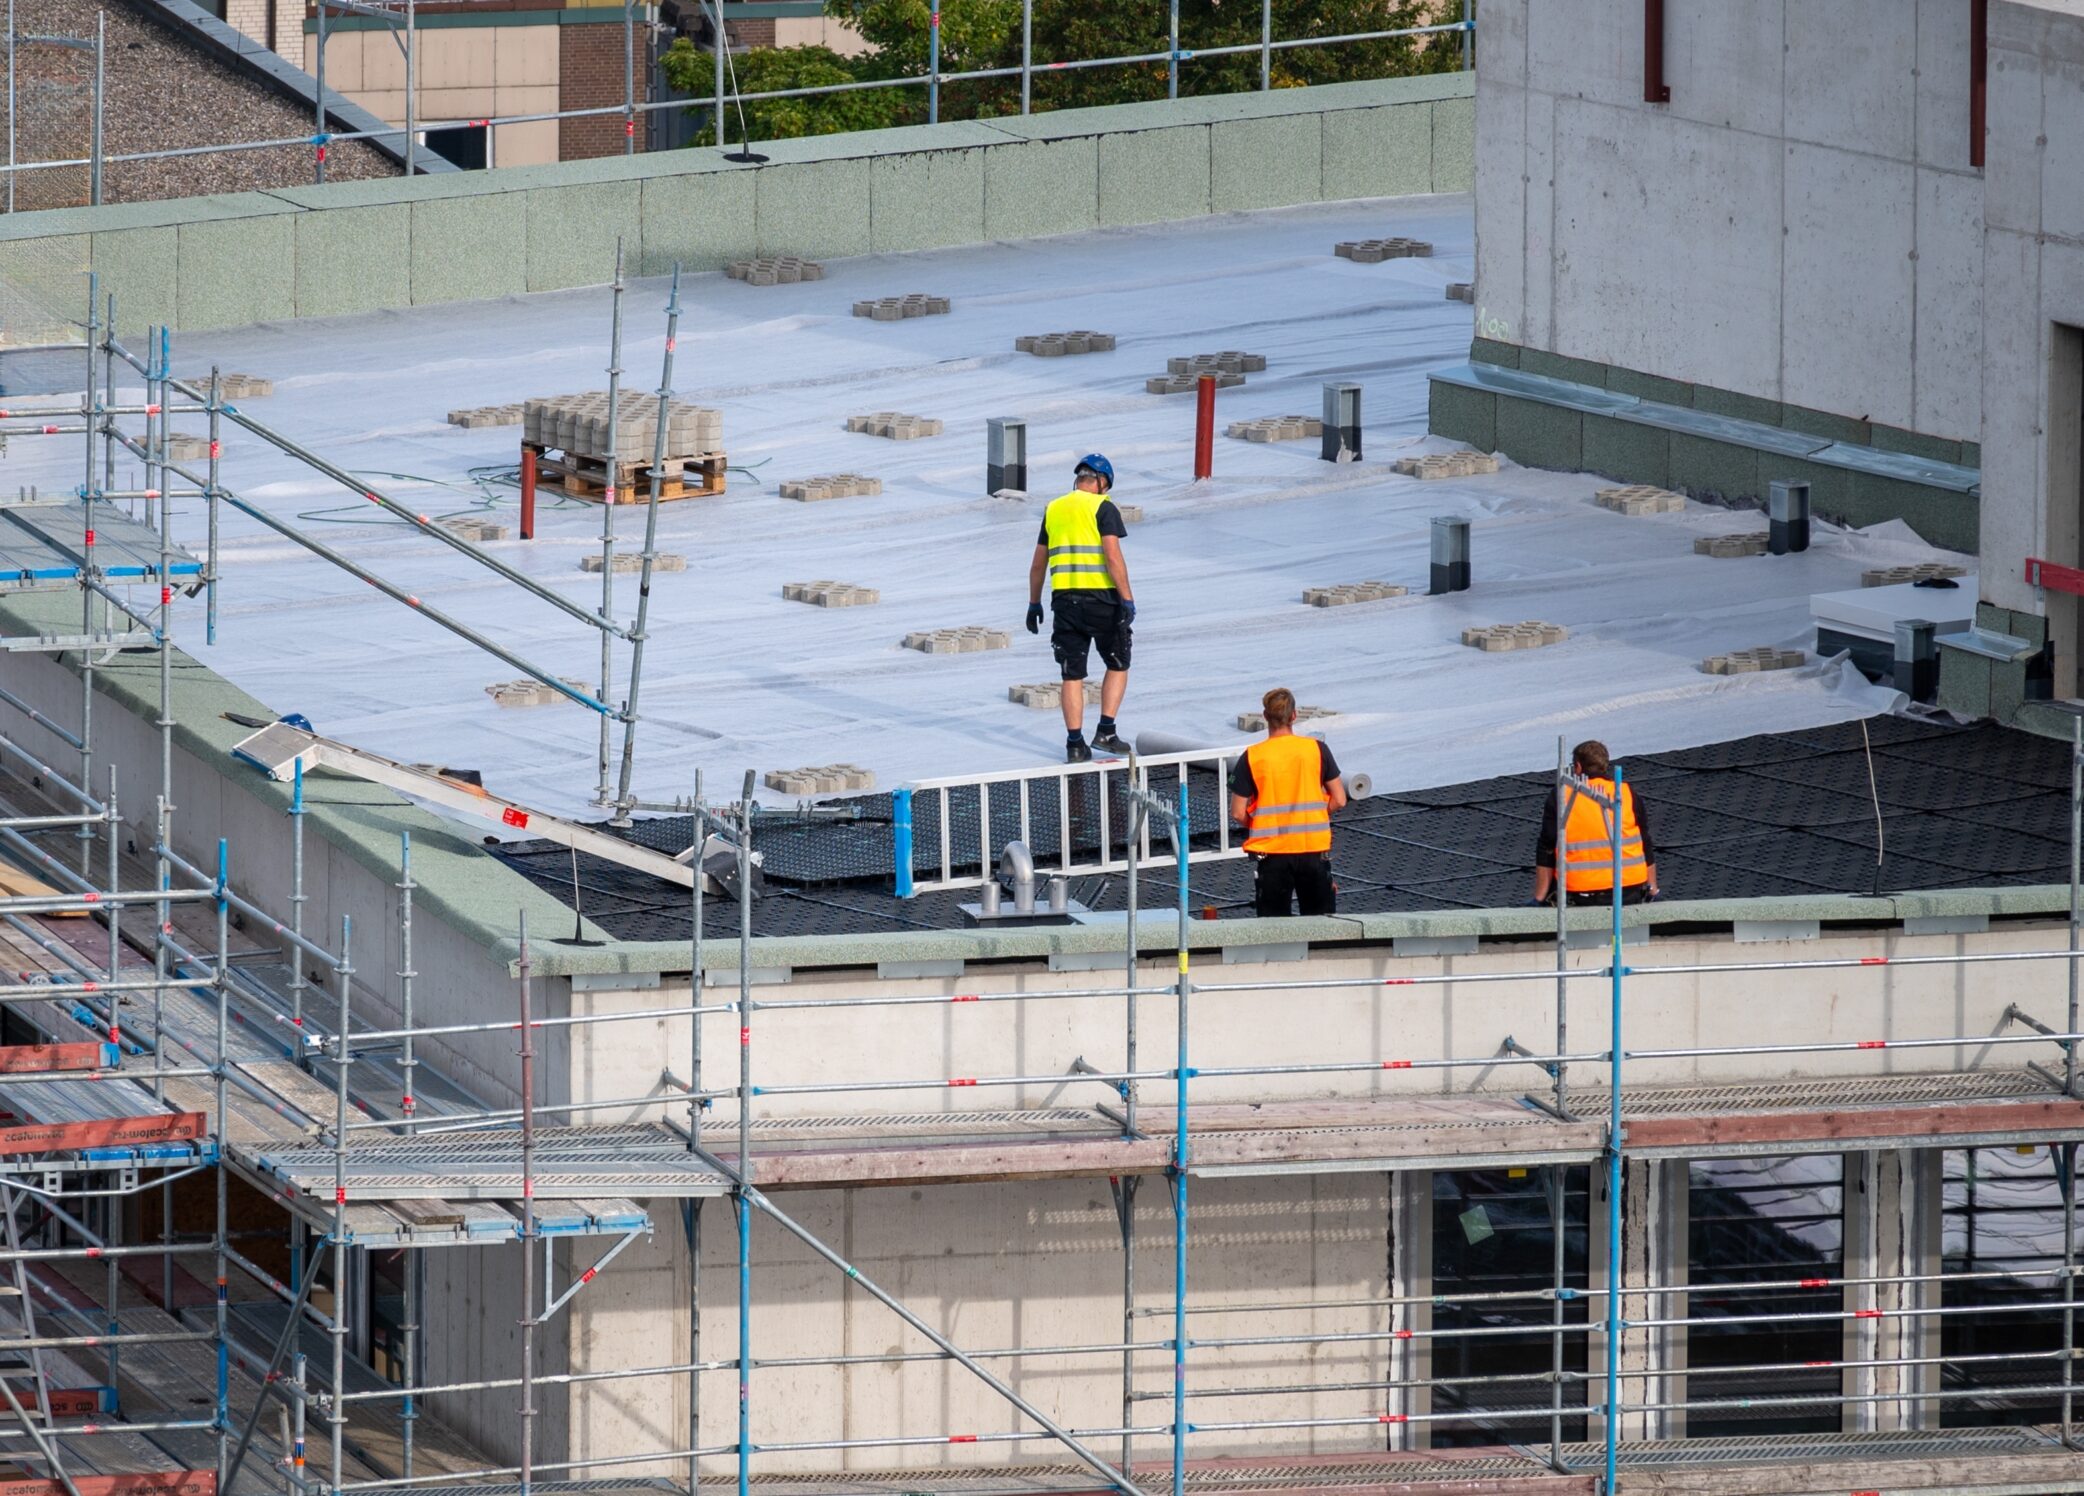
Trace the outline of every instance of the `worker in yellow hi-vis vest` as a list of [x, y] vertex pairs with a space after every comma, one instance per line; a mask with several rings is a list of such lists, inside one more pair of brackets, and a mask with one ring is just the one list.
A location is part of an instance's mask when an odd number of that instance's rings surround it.
[[1260, 917], [1281, 917], [1298, 911], [1306, 916], [1334, 914], [1337, 891], [1330, 864], [1331, 814], [1347, 805], [1348, 797], [1336, 760], [1322, 740], [1293, 734], [1296, 704], [1291, 691], [1275, 687], [1262, 698], [1267, 738], [1250, 746], [1233, 767], [1230, 789], [1232, 818], [1247, 827], [1243, 848], [1255, 863], [1255, 909]]
[[[1076, 465], [1074, 489], [1051, 502], [1046, 511], [1031, 563], [1026, 628], [1038, 634], [1044, 616], [1040, 598], [1045, 578], [1051, 588], [1052, 646], [1064, 684], [1061, 701], [1067, 735], [1066, 760], [1071, 763], [1090, 762], [1095, 748], [1107, 753], [1127, 753], [1130, 745], [1119, 736], [1115, 718], [1126, 690], [1136, 607], [1120, 542], [1127, 533], [1119, 509], [1109, 498], [1115, 477], [1107, 457], [1093, 452]], [[1084, 692], [1090, 651], [1096, 646], [1105, 668], [1101, 692], [1101, 717], [1091, 746], [1083, 736]]]

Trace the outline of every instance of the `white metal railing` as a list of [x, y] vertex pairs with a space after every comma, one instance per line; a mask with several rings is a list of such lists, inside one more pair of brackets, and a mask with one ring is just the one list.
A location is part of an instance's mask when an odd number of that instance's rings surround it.
[[[1123, 783], [1167, 799], [1195, 772], [1211, 773], [1216, 845], [1196, 850], [1187, 842], [1189, 863], [1233, 859], [1244, 855], [1228, 815], [1228, 783], [1232, 764], [1246, 752], [1243, 745], [917, 781], [894, 792], [892, 823], [893, 861], [897, 896], [972, 886], [992, 876], [1005, 841], [1020, 840], [1050, 873], [1074, 877], [1126, 870], [1128, 845], [1116, 815], [1128, 815]], [[922, 807], [930, 807], [936, 824], [931, 833], [938, 846], [930, 867], [923, 873], [916, 870], [916, 826]], [[1152, 865], [1152, 830], [1143, 817], [1136, 850], [1139, 865]], [[974, 797], [977, 823], [973, 842], [966, 826], [959, 839], [954, 825]], [[1054, 833], [1041, 842], [1035, 832], [1054, 811]], [[995, 816], [1007, 818], [1010, 835], [994, 834]], [[976, 872], [957, 874], [976, 858]]]

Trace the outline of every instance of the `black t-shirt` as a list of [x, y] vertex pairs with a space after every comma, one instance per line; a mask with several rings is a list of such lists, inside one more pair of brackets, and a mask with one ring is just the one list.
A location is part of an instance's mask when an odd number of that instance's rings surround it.
[[[1233, 794], [1250, 799], [1256, 795], [1257, 790], [1248, 755], [1241, 755], [1234, 763], [1229, 788]], [[1320, 755], [1319, 783], [1328, 783], [1340, 776], [1340, 771], [1329, 746], [1320, 739], [1310, 739], [1317, 742]]]

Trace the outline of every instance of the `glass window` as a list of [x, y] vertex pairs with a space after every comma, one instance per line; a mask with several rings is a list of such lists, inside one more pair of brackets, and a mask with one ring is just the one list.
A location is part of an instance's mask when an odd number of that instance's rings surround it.
[[[1687, 1433], [1693, 1437], [1836, 1431], [1842, 1419], [1839, 1406], [1743, 1408], [1712, 1406], [1750, 1397], [1838, 1397], [1842, 1374], [1833, 1366], [1808, 1366], [1812, 1362], [1838, 1362], [1843, 1356], [1844, 1321], [1834, 1318], [1793, 1318], [1770, 1323], [1744, 1323], [1753, 1317], [1837, 1314], [1843, 1309], [1842, 1288], [1757, 1288], [1750, 1285], [1843, 1277], [1843, 1160], [1838, 1155], [1696, 1161], [1689, 1165], [1688, 1280], [1695, 1290], [1686, 1296], [1688, 1388]], [[1655, 1317], [1678, 1317], [1676, 1299]]]
[[2055, 1383], [2061, 1372], [2053, 1360], [1980, 1361], [1969, 1358], [2060, 1351], [2063, 1319], [2058, 1308], [2062, 1295], [2063, 1209], [2055, 1149], [2035, 1147], [1948, 1150], [1944, 1156], [1943, 1217], [1943, 1269], [1948, 1275], [1993, 1273], [1999, 1276], [1941, 1284], [1941, 1307], [1968, 1311], [1941, 1316], [1942, 1391], [1950, 1394], [1940, 1405], [1941, 1422], [1950, 1426], [2044, 1422], [2060, 1417], [2057, 1398], [2010, 1390]]
[[[1555, 1285], [1554, 1253], [1561, 1226], [1565, 1287], [1586, 1288], [1589, 1169], [1578, 1167], [1435, 1172], [1433, 1217], [1434, 1291], [1432, 1369], [1436, 1415], [1468, 1410], [1523, 1414], [1516, 1417], [1459, 1419], [1431, 1425], [1434, 1446], [1488, 1445], [1546, 1438], [1547, 1418], [1525, 1412], [1550, 1408], [1554, 1302], [1531, 1298], [1492, 1302], [1456, 1302], [1456, 1296], [1546, 1290]], [[1563, 1438], [1585, 1438], [1585, 1335], [1575, 1331], [1563, 1337], [1564, 1409]], [[1564, 1323], [1575, 1326], [1586, 1323], [1585, 1299], [1564, 1302]], [[1561, 1181], [1560, 1209], [1552, 1210], [1550, 1179]], [[1459, 1335], [1455, 1331], [1489, 1332], [1525, 1325], [1527, 1332]]]

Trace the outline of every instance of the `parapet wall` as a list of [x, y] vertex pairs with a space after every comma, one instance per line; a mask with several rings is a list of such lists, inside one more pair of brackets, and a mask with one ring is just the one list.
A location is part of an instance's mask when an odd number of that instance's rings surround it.
[[760, 144], [766, 164], [735, 164], [708, 148], [609, 159], [0, 217], [0, 284], [52, 314], [81, 317], [89, 269], [117, 299], [120, 324], [194, 330], [561, 289], [607, 282], [619, 237], [634, 272], [713, 271], [733, 259], [765, 254], [841, 257], [1026, 238], [1326, 200], [1470, 190], [1474, 171], [1474, 78], [1462, 73], [962, 122]]

